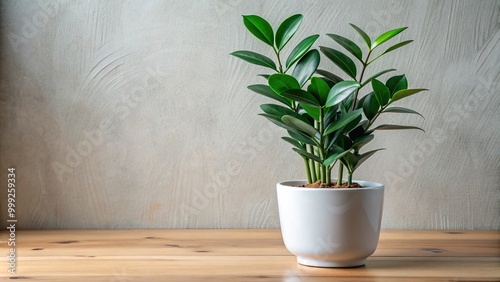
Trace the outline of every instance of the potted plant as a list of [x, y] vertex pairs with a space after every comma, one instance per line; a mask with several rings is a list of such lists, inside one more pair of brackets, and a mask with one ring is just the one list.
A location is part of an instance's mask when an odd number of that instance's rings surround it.
[[[351, 23], [352, 27], [366, 43], [367, 51], [365, 55], [360, 47], [351, 40], [338, 34], [326, 34], [349, 53], [328, 47], [319, 47], [320, 51], [344, 73], [346, 79], [329, 71], [318, 68], [320, 61], [320, 52], [312, 47], [320, 35], [315, 34], [302, 39], [289, 53], [284, 62], [283, 51], [301, 24], [303, 16], [298, 14], [285, 19], [275, 31], [266, 20], [256, 15], [243, 15], [243, 23], [250, 33], [270, 47], [275, 59], [252, 51], [237, 51], [230, 54], [248, 62], [273, 71], [268, 74], [260, 74], [266, 83], [249, 85], [249, 89], [275, 101], [260, 106], [263, 112], [259, 114], [278, 126], [286, 130], [287, 136], [282, 137], [303, 160], [308, 181], [285, 181], [277, 184], [278, 203], [281, 229], [285, 245], [290, 252], [296, 255], [300, 264], [323, 267], [350, 267], [364, 265], [367, 257], [375, 251], [378, 242], [382, 212], [384, 184], [365, 181], [353, 181], [353, 174], [357, 168], [381, 148], [364, 152], [363, 147], [374, 139], [375, 132], [382, 130], [415, 129], [423, 130], [414, 126], [387, 124], [378, 125], [376, 121], [381, 114], [391, 113], [414, 114], [421, 116], [418, 112], [407, 108], [392, 106], [395, 102], [425, 90], [420, 88], [409, 89], [406, 75], [393, 76], [382, 82], [380, 77], [396, 69], [382, 70], [365, 79], [365, 74], [372, 63], [388, 53], [413, 42], [408, 40], [397, 43], [380, 52], [379, 47], [407, 28], [398, 28], [386, 32], [372, 40], [362, 29]], [[338, 171], [336, 182], [330, 175], [336, 163]]]

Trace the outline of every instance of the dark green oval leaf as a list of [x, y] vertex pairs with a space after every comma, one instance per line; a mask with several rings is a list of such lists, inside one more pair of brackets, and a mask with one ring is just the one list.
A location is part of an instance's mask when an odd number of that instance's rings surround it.
[[355, 63], [346, 55], [339, 51], [331, 48], [325, 47], [320, 47], [320, 49], [324, 55], [328, 58], [343, 71], [352, 78], [356, 80], [356, 74], [357, 72]]
[[389, 88], [383, 84], [383, 83], [376, 79], [372, 79], [372, 86], [374, 93], [376, 99], [381, 106], [385, 106], [389, 101], [391, 97]]
[[403, 89], [405, 90], [400, 90], [398, 91], [394, 94], [390, 103], [392, 103], [398, 100], [400, 100], [404, 98], [418, 93], [424, 91], [428, 91], [428, 89]]
[[281, 119], [282, 116], [287, 115], [292, 115], [296, 113], [294, 112], [288, 108], [279, 105], [271, 104], [261, 104], [260, 107], [264, 113], [269, 114], [277, 117]]
[[288, 42], [293, 36], [296, 32], [302, 20], [303, 16], [299, 14], [297, 14], [288, 18], [284, 21], [281, 24], [278, 29], [276, 33], [276, 45], [279, 51], [280, 50], [288, 43]]
[[298, 133], [294, 131], [288, 131], [288, 134], [294, 139], [300, 142], [314, 146], [317, 146], [317, 143], [311, 138], [299, 132], [300, 133]]
[[314, 127], [307, 123], [295, 117], [287, 115], [286, 115], [281, 118], [283, 122], [287, 125], [300, 131], [312, 137], [318, 136], [320, 134], [319, 133]]
[[355, 170], [370, 157], [378, 151], [382, 150], [386, 150], [382, 148], [380, 149], [378, 149], [370, 151], [358, 156], [355, 156], [356, 162], [355, 160], [355, 164], [353, 168], [353, 172]]
[[343, 81], [334, 85], [331, 89], [328, 95], [327, 101], [325, 105], [325, 107], [330, 107], [338, 104], [348, 97], [348, 96], [356, 91], [361, 86], [358, 82], [354, 81]]
[[265, 113], [276, 117], [281, 120], [281, 118], [285, 115], [289, 115], [297, 118], [305, 122], [308, 122], [307, 118], [295, 112], [288, 108], [283, 107], [279, 105], [271, 104], [262, 104], [260, 107]]
[[414, 114], [418, 115], [423, 118], [424, 118], [421, 114], [413, 110], [407, 108], [401, 107], [389, 107], [391, 108], [387, 108], [382, 112], [385, 113], [403, 113]]
[[329, 166], [333, 164], [339, 159], [349, 152], [350, 151], [341, 151], [343, 152], [338, 152], [334, 153], [329, 156], [323, 161], [323, 165], [328, 167]]
[[268, 85], [259, 84], [255, 85], [251, 85], [247, 88], [257, 93], [262, 95], [280, 102], [290, 107], [292, 106], [292, 100], [289, 99], [281, 96], [275, 93]]
[[296, 65], [292, 74], [297, 80], [302, 87], [315, 72], [320, 62], [320, 56], [318, 50], [312, 49], [300, 59]]
[[309, 106], [303, 103], [300, 103], [300, 105], [305, 111], [305, 112], [315, 120], [319, 121], [320, 117], [320, 109], [317, 107]]
[[317, 69], [316, 72], [317, 73], [323, 76], [334, 83], [335, 84], [339, 82], [343, 81], [343, 79], [336, 75], [332, 73], [322, 69]]
[[323, 134], [323, 136], [329, 135], [333, 132], [342, 128], [351, 122], [361, 117], [362, 110], [360, 108], [359, 110], [355, 110], [348, 113], [342, 116], [342, 117], [328, 125]]
[[396, 130], [415, 129], [420, 130], [424, 132], [425, 132], [424, 130], [418, 127], [414, 126], [395, 125], [389, 124], [384, 124], [378, 126], [372, 130], [370, 131], [381, 130]]
[[303, 133], [295, 128], [291, 127], [287, 125], [280, 119], [273, 115], [266, 114], [264, 113], [260, 113], [259, 116], [263, 116], [264, 117], [276, 125], [285, 129], [290, 133], [291, 132], [292, 132], [299, 135], [304, 135]]
[[236, 51], [231, 53], [231, 55], [235, 56], [248, 62], [253, 64], [262, 66], [270, 68], [276, 71], [276, 66], [274, 62], [269, 58], [263, 55], [250, 51], [245, 51], [241, 50], [243, 51]]
[[372, 92], [365, 96], [365, 97], [363, 105], [363, 111], [367, 119], [370, 120], [376, 115], [380, 107], [380, 105], [375, 97], [373, 92]]
[[387, 80], [386, 85], [389, 89], [391, 94], [391, 98], [397, 91], [401, 90], [409, 88], [408, 87], [408, 83], [405, 75], [403, 74], [404, 75], [394, 76], [392, 77]]
[[280, 95], [285, 91], [289, 89], [300, 89], [300, 86], [297, 80], [292, 76], [287, 74], [277, 73], [272, 75], [268, 78], [268, 83], [271, 89], [276, 93]]
[[371, 40], [369, 36], [361, 29], [355, 25], [351, 23], [350, 22], [351, 27], [353, 27], [361, 36], [367, 45], [367, 46], [370, 50], [371, 46]]
[[359, 151], [360, 148], [368, 143], [374, 139], [374, 135], [373, 134], [369, 134], [369, 135], [362, 136], [354, 140], [353, 143], [352, 147], [355, 151]]
[[308, 87], [308, 92], [309, 92], [315, 96], [316, 98], [320, 103], [320, 105], [324, 105], [326, 102], [330, 89], [330, 88], [326, 82], [322, 79], [321, 78], [313, 77], [309, 86]]
[[320, 105], [316, 98], [310, 93], [301, 89], [290, 89], [281, 93], [281, 95], [285, 97], [304, 104], [310, 106], [315, 107], [319, 107]]
[[312, 35], [302, 40], [292, 51], [288, 57], [286, 63], [286, 68], [287, 70], [297, 61], [308, 52], [308, 51], [317, 39], [318, 39], [319, 35], [315, 34], [317, 35]]
[[322, 163], [322, 161], [319, 157], [312, 154], [308, 152], [303, 149], [295, 148], [291, 148], [302, 156], [306, 158], [311, 159], [317, 162]]
[[342, 36], [335, 34], [326, 34], [338, 43], [357, 58], [360, 62], [363, 62], [362, 56], [362, 52], [359, 46], [358, 47], [355, 43], [348, 39]]
[[289, 143], [298, 148], [300, 148], [304, 149], [306, 147], [294, 139], [289, 137], [280, 137], [284, 140]]
[[274, 35], [273, 30], [270, 24], [264, 19], [259, 16], [255, 15], [244, 15], [243, 20], [244, 24], [249, 31], [256, 37], [272, 47], [274, 47]]

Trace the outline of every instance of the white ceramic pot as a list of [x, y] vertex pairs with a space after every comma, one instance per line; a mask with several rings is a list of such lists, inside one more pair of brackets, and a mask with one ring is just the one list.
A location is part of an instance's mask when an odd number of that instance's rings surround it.
[[384, 184], [362, 181], [353, 181], [360, 184], [364, 188], [301, 188], [297, 186], [308, 183], [304, 181], [285, 181], [277, 184], [277, 191], [281, 231], [286, 248], [297, 257], [297, 262], [304, 265], [320, 267], [352, 267], [364, 265], [368, 256], [372, 255], [378, 244], [383, 205]]

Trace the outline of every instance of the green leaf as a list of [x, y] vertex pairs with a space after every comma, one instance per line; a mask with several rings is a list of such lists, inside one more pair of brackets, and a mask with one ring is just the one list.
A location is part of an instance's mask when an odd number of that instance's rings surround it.
[[287, 125], [300, 131], [303, 132], [312, 137], [319, 135], [319, 133], [314, 127], [307, 123], [295, 117], [287, 115], [286, 115], [282, 117], [282, 121]]
[[259, 116], [263, 116], [264, 117], [276, 125], [285, 129], [290, 133], [291, 132], [292, 132], [297, 135], [302, 135], [306, 136], [303, 133], [295, 128], [291, 127], [287, 125], [280, 119], [273, 115], [271, 115], [264, 113], [260, 113]]
[[380, 105], [375, 97], [373, 91], [366, 96], [366, 97], [363, 104], [363, 111], [367, 119], [370, 120], [377, 114], [380, 107]]
[[358, 82], [354, 81], [343, 81], [336, 84], [330, 89], [325, 107], [330, 107], [338, 104], [348, 97], [350, 95], [356, 91], [361, 86]]
[[260, 74], [256, 76], [260, 76], [266, 79], [266, 80], [271, 76], [268, 74]]
[[257, 93], [262, 95], [280, 102], [290, 107], [292, 106], [292, 100], [289, 99], [281, 96], [275, 93], [268, 85], [259, 84], [255, 85], [251, 85], [247, 88]]
[[428, 89], [422, 89], [418, 88], [420, 89], [405, 89], [397, 91], [393, 96], [391, 101], [390, 103], [400, 100], [404, 98], [418, 93], [424, 91], [428, 91]]
[[352, 78], [356, 80], [356, 74], [357, 72], [355, 63], [347, 56], [341, 52], [337, 50], [331, 48], [325, 47], [320, 47], [320, 49], [324, 55], [328, 58], [336, 65], [348, 75]]
[[299, 132], [300, 133], [298, 133], [294, 131], [288, 131], [288, 134], [294, 139], [300, 142], [311, 145], [316, 146], [317, 146], [317, 143], [311, 138]]
[[380, 76], [386, 73], [397, 70], [395, 69], [388, 69], [383, 71], [382, 71], [375, 74], [370, 77], [364, 82], [361, 84], [361, 88], [362, 87], [371, 82], [371, 80]]
[[395, 50], [408, 44], [414, 41], [412, 40], [408, 40], [396, 44], [390, 47], [385, 51], [381, 53], [367, 63], [368, 66], [370, 64], [383, 55]]
[[281, 24], [278, 29], [276, 33], [276, 45], [279, 51], [280, 50], [288, 43], [288, 42], [293, 36], [296, 32], [302, 20], [303, 16], [299, 14], [297, 14], [288, 18], [284, 21]]
[[325, 136], [333, 132], [342, 128], [351, 122], [355, 120], [361, 116], [362, 111], [360, 108], [359, 110], [355, 110], [348, 113], [342, 116], [342, 117], [328, 125], [323, 134], [323, 136]]
[[319, 35], [316, 34], [308, 37], [302, 40], [292, 51], [288, 57], [286, 63], [286, 68], [287, 70], [297, 61], [308, 52], [308, 51], [317, 39], [318, 39]]
[[356, 158], [354, 154], [350, 152], [346, 153], [340, 160], [346, 167], [348, 171], [348, 172], [352, 174], [354, 172], [357, 159]]
[[407, 108], [401, 107], [389, 107], [391, 108], [387, 108], [382, 112], [385, 113], [403, 113], [414, 114], [418, 115], [423, 118], [424, 118], [421, 114], [413, 110]]
[[282, 106], [271, 104], [264, 104], [260, 105], [260, 107], [265, 113], [276, 116], [279, 118], [280, 118], [284, 115], [286, 115], [294, 112], [288, 108], [286, 108]]
[[392, 77], [387, 80], [386, 85], [389, 89], [391, 94], [391, 98], [397, 91], [401, 90], [409, 88], [408, 87], [408, 83], [405, 75], [403, 74], [404, 75], [394, 76]]
[[317, 73], [323, 76], [331, 81], [335, 84], [339, 82], [343, 81], [343, 79], [336, 75], [332, 73], [322, 69], [317, 69], [316, 72]]
[[300, 105], [306, 112], [309, 115], [315, 120], [319, 121], [320, 117], [320, 111], [318, 107], [315, 107], [309, 106], [303, 103], [300, 103]]
[[372, 86], [374, 93], [376, 99], [381, 106], [385, 106], [389, 101], [391, 97], [389, 88], [383, 84], [383, 83], [376, 79], [372, 79]]
[[382, 148], [383, 149], [378, 149], [370, 151], [358, 156], [356, 156], [356, 163], [354, 166], [353, 172], [356, 169], [370, 157], [378, 151], [382, 150], [386, 150]]
[[249, 31], [256, 37], [272, 47], [274, 47], [274, 37], [273, 30], [270, 24], [264, 19], [259, 16], [255, 15], [244, 15], [243, 20], [244, 24]]
[[303, 103], [306, 105], [314, 107], [319, 107], [320, 105], [316, 98], [310, 93], [304, 90], [300, 89], [289, 89], [280, 94], [285, 97], [291, 99], [298, 102]]
[[276, 93], [280, 95], [285, 91], [291, 89], [300, 89], [300, 86], [297, 80], [292, 76], [287, 74], [277, 73], [272, 75], [268, 78], [268, 83], [271, 89]]
[[318, 50], [312, 49], [300, 59], [296, 65], [292, 74], [297, 80], [302, 87], [315, 72], [319, 64], [320, 60], [320, 56]]
[[425, 132], [424, 130], [418, 127], [414, 126], [395, 125], [389, 124], [382, 124], [384, 125], [380, 125], [370, 131], [372, 132], [376, 130], [398, 130], [415, 129], [420, 130], [424, 132]]
[[361, 29], [355, 25], [351, 23], [350, 22], [351, 27], [353, 27], [361, 36], [367, 45], [367, 46], [370, 50], [371, 46], [371, 41], [369, 36]]
[[362, 54], [360, 47], [350, 40], [342, 36], [335, 34], [328, 34], [326, 35], [330, 37], [343, 47], [352, 54], [361, 62], [363, 63]]
[[284, 140], [289, 143], [298, 148], [302, 148], [302, 150], [305, 146], [300, 143], [294, 139], [289, 137], [280, 137]]
[[352, 147], [352, 143], [351, 139], [346, 136], [342, 134], [338, 136], [336, 141], [335, 144], [340, 147], [344, 149], [344, 150], [348, 150]]
[[330, 89], [330, 88], [326, 82], [322, 79], [321, 78], [313, 77], [309, 86], [308, 87], [308, 92], [309, 92], [315, 96], [316, 98], [320, 103], [320, 105], [324, 105], [326, 102]]
[[342, 152], [338, 152], [334, 153], [326, 158], [323, 162], [323, 165], [328, 167], [329, 166], [336, 162], [339, 159], [348, 153], [350, 151], [340, 151]]
[[366, 135], [365, 130], [365, 128], [367, 128], [369, 124], [369, 122], [368, 120], [364, 120], [358, 124], [355, 128], [348, 132], [348, 135], [351, 140], [355, 140], [365, 135]]
[[322, 163], [321, 159], [319, 157], [312, 154], [302, 149], [296, 148], [291, 148], [295, 151], [304, 157], [311, 159], [317, 162]]
[[276, 71], [276, 66], [273, 60], [265, 56], [251, 51], [246, 51], [242, 50], [240, 51], [236, 51], [231, 53], [231, 55], [235, 56], [248, 62], [253, 64], [262, 66], [267, 67]]
[[295, 112], [288, 108], [283, 107], [283, 106], [271, 104], [262, 104], [260, 107], [264, 113], [274, 116], [281, 120], [281, 118], [285, 115], [290, 115], [295, 117], [305, 122], [308, 122], [307, 118]]
[[371, 46], [371, 50], [375, 49], [378, 46], [392, 38], [400, 33], [406, 29], [408, 28], [406, 27], [401, 27], [403, 28], [399, 28], [388, 31], [384, 33], [375, 39]]
[[359, 151], [360, 148], [368, 143], [374, 139], [374, 135], [373, 134], [369, 134], [369, 135], [362, 136], [354, 140], [353, 143], [352, 147], [355, 151]]
[[[356, 128], [359, 124], [362, 118], [362, 117], [361, 113], [360, 115], [345, 126], [344, 127], [342, 130], [343, 133], [349, 133]], [[362, 109], [357, 109], [361, 112], [362, 112]]]

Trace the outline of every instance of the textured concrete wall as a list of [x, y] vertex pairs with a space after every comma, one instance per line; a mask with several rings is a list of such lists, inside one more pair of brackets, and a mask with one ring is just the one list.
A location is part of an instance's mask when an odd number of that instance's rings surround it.
[[[352, 22], [365, 29], [373, 36], [391, 28], [409, 26], [401, 39], [416, 39], [413, 44], [396, 52], [377, 64], [381, 68], [393, 67], [408, 75], [411, 87], [425, 87], [432, 91], [399, 103], [419, 110], [426, 118], [404, 116], [392, 121], [422, 126], [427, 132], [380, 132], [370, 148], [385, 147], [389, 150], [378, 153], [358, 172], [354, 178], [382, 182], [387, 186], [383, 228], [438, 229], [498, 229], [500, 209], [500, 74], [500, 1], [241, 1], [173, 1], [68, 1], [2, 0], [1, 5], [0, 164], [1, 225], [6, 223], [6, 205], [7, 167], [16, 166], [18, 226], [25, 229], [73, 228], [275, 228], [279, 226], [275, 194], [275, 182], [304, 177], [302, 162], [279, 137], [284, 133], [256, 115], [265, 99], [246, 90], [246, 86], [261, 81], [255, 75], [263, 70], [228, 55], [232, 50], [247, 49], [265, 51], [265, 46], [245, 31], [241, 14], [260, 14], [274, 25], [293, 13], [304, 13], [305, 19], [295, 41], [313, 33], [337, 33], [357, 38], [347, 23]], [[317, 45], [334, 45], [331, 39], [322, 35]], [[322, 67], [335, 69], [325, 60]]]

